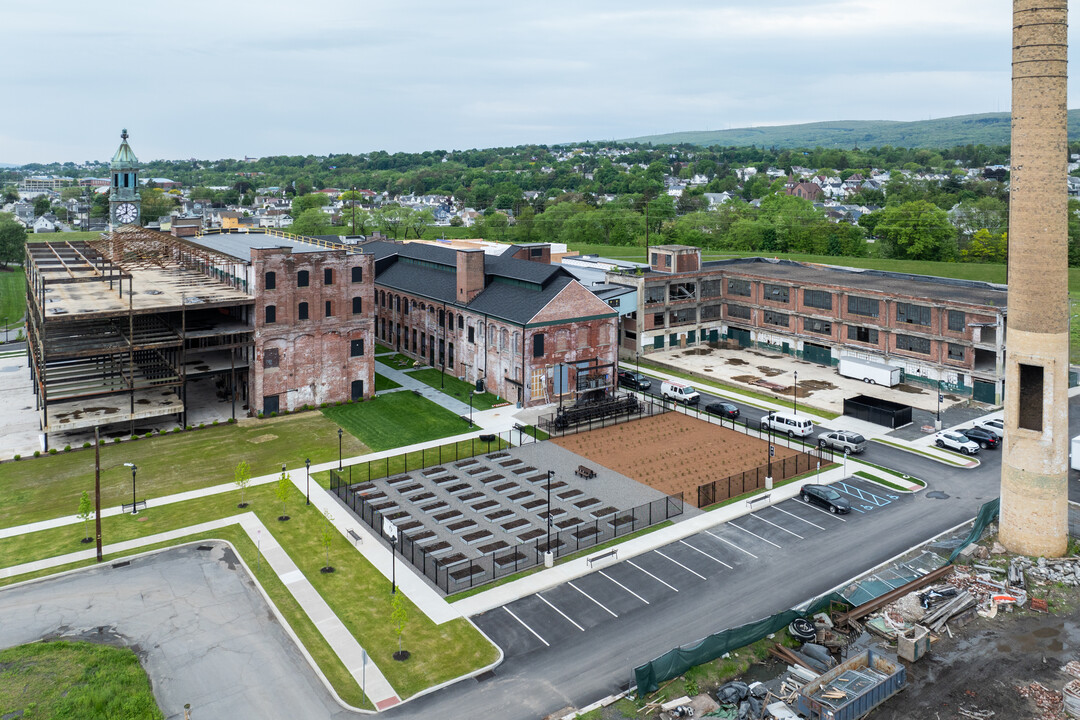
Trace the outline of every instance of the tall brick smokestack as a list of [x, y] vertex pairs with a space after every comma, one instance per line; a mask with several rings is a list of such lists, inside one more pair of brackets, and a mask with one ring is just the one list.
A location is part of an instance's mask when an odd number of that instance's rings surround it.
[[1069, 320], [1067, 299], [1067, 142], [1066, 119], [1067, 44], [1067, 0], [1013, 0], [1012, 150], [1011, 165], [1005, 405], [1005, 431], [1001, 476], [1000, 541], [1012, 552], [1040, 556], [1061, 556], [1067, 547], [1068, 399]]

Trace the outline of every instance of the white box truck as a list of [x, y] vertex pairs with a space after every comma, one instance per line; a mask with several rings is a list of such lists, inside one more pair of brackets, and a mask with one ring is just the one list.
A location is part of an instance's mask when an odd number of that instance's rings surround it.
[[839, 375], [861, 380], [868, 383], [893, 387], [901, 382], [902, 368], [889, 364], [851, 357], [840, 357], [838, 368]]

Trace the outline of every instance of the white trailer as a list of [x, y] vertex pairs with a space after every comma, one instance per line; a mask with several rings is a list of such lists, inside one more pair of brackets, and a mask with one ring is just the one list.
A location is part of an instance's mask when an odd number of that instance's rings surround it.
[[1076, 470], [1080, 470], [1080, 436], [1077, 436], [1071, 439], [1070, 456], [1070, 468]]
[[893, 387], [901, 382], [902, 368], [889, 364], [851, 357], [840, 357], [838, 368], [839, 375], [861, 380], [868, 383]]

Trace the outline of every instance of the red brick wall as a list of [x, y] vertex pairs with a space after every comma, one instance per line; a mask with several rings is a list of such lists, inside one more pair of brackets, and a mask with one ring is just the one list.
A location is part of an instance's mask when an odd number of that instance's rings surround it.
[[[349, 254], [342, 250], [292, 254], [290, 248], [252, 248], [255, 304], [255, 356], [252, 369], [252, 408], [262, 410], [265, 396], [278, 395], [280, 408], [290, 410], [351, 399], [352, 381], [363, 381], [365, 398], [371, 397], [374, 391], [373, 262], [371, 255]], [[266, 350], [278, 350], [279, 367], [265, 368]], [[351, 357], [351, 341], [363, 339], [364, 356]], [[297, 273], [304, 270], [310, 274], [308, 287], [297, 287]], [[353, 283], [350, 269], [355, 266], [363, 268], [363, 281]], [[308, 320], [299, 320], [298, 314], [300, 302], [308, 302]], [[265, 289], [266, 272], [275, 272], [275, 289]], [[266, 308], [272, 304], [276, 310], [275, 323], [266, 323]], [[362, 311], [357, 315], [352, 312], [352, 297], [361, 297]], [[333, 271], [332, 284], [323, 282], [326, 268]], [[332, 317], [325, 317], [325, 304], [331, 302]]]

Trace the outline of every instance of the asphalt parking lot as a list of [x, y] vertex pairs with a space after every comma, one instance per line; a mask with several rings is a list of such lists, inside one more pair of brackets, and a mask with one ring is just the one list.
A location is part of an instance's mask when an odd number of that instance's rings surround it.
[[[852, 503], [849, 515], [833, 515], [823, 508], [794, 499], [761, 509], [660, 548], [625, 560], [608, 559], [598, 560], [591, 574], [472, 617], [473, 621], [511, 657], [559, 644], [604, 623], [626, 623], [630, 632], [635, 614], [643, 609], [661, 607], [680, 593], [714, 592], [746, 574], [761, 571], [770, 557], [781, 553], [806, 552], [808, 558], [821, 557], [821, 548], [833, 548], [840, 541], [838, 533], [865, 532], [873, 517], [914, 499], [909, 495], [892, 491], [854, 476], [831, 485]], [[702, 636], [716, 629], [702, 622]]]

